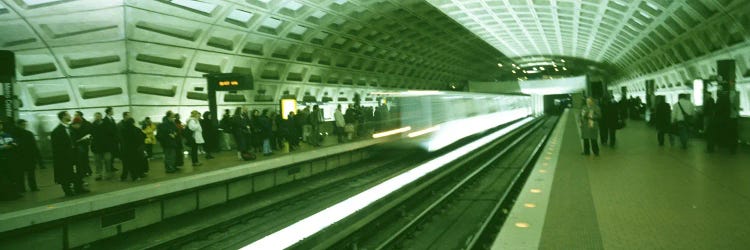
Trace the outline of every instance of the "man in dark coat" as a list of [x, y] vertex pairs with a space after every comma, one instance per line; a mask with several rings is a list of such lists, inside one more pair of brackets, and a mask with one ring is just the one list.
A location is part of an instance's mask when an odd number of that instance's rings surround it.
[[109, 153], [109, 159], [106, 159], [107, 167], [108, 172], [118, 171], [114, 166], [114, 157], [118, 154], [119, 148], [118, 138], [117, 125], [114, 119], [113, 114], [113, 110], [110, 106], [105, 109], [105, 116], [102, 121], [101, 127], [100, 129], [102, 130], [100, 134], [101, 140], [103, 142], [100, 146], [99, 150], [104, 153]]
[[20, 172], [18, 178], [19, 190], [23, 191], [25, 190], [24, 181], [24, 175], [26, 178], [26, 183], [31, 191], [38, 191], [35, 175], [35, 169], [37, 164], [41, 164], [41, 155], [36, 142], [34, 134], [26, 129], [28, 124], [26, 120], [20, 119], [16, 122], [17, 128], [14, 134], [18, 146], [16, 150], [17, 155], [15, 163]]
[[94, 120], [92, 124], [92, 133], [91, 150], [94, 154], [95, 158], [96, 174], [95, 180], [102, 180], [104, 176], [108, 176], [111, 172], [109, 165], [112, 160], [112, 144], [110, 139], [107, 124], [103, 118], [101, 113], [96, 112], [94, 116]]
[[604, 97], [601, 107], [601, 112], [600, 135], [602, 145], [606, 145], [608, 143], [610, 147], [614, 147], [616, 142], [616, 131], [621, 120], [618, 105], [611, 97]]
[[[83, 187], [83, 184], [80, 175], [76, 173], [75, 164], [76, 148], [71, 136], [71, 129], [69, 124], [71, 121], [71, 116], [65, 111], [58, 112], [58, 119], [60, 120], [60, 124], [51, 132], [51, 137], [54, 171], [54, 178], [56, 183], [60, 184], [66, 196], [72, 196], [76, 194], [88, 193], [90, 191]], [[71, 190], [71, 184], [73, 187]]]
[[[664, 146], [665, 134], [670, 134], [675, 132], [672, 125], [671, 120], [671, 108], [668, 103], [666, 103], [664, 96], [656, 96], [656, 105], [654, 114], [652, 115], [652, 119], [657, 129], [657, 139], [660, 146]], [[670, 135], [670, 144], [673, 145], [673, 136]]]
[[160, 143], [163, 149], [164, 153], [164, 157], [165, 171], [168, 173], [172, 173], [177, 171], [176, 164], [176, 159], [175, 159], [177, 155], [176, 151], [177, 145], [177, 128], [174, 122], [175, 120], [175, 115], [169, 110], [163, 119], [162, 118], [162, 122], [157, 128], [157, 139]]
[[131, 117], [129, 117], [123, 121], [123, 125], [120, 129], [121, 135], [121, 151], [123, 163], [123, 170], [120, 179], [125, 182], [129, 174], [132, 181], [140, 180], [144, 173], [146, 160], [145, 150], [145, 140], [146, 136], [141, 129], [135, 126], [135, 120]]
[[3, 121], [3, 119], [0, 119], [0, 200], [13, 200], [23, 197], [18, 193], [17, 186], [13, 182], [13, 177], [14, 169], [12, 168], [11, 159], [15, 156], [18, 145], [15, 141], [15, 138], [9, 133], [5, 132]]

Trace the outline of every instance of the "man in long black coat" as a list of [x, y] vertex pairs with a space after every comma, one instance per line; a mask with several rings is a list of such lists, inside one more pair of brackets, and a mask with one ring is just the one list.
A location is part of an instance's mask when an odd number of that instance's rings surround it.
[[105, 159], [106, 164], [108, 164], [106, 167], [109, 173], [117, 170], [114, 166], [114, 160], [115, 156], [119, 154], [118, 132], [116, 123], [113, 116], [113, 111], [111, 107], [107, 107], [105, 110], [105, 116], [100, 126], [101, 133], [98, 135], [103, 143], [99, 146], [99, 150], [104, 153], [109, 153], [109, 159]]
[[36, 142], [34, 134], [26, 129], [28, 124], [26, 120], [20, 119], [16, 122], [17, 128], [14, 134], [18, 146], [17, 149], [17, 155], [15, 163], [19, 171], [18, 181], [18, 185], [19, 190], [23, 191], [25, 190], [24, 181], [24, 175], [26, 178], [26, 183], [31, 191], [39, 191], [37, 184], [35, 174], [37, 164], [41, 164], [41, 155]]
[[[80, 175], [76, 173], [75, 164], [76, 149], [71, 136], [71, 129], [69, 124], [71, 121], [71, 116], [65, 111], [58, 112], [58, 119], [60, 120], [60, 124], [51, 132], [51, 137], [54, 171], [54, 178], [56, 183], [60, 184], [66, 196], [72, 196], [76, 194], [88, 193], [89, 191], [84, 188]], [[71, 190], [71, 184], [73, 187]]]

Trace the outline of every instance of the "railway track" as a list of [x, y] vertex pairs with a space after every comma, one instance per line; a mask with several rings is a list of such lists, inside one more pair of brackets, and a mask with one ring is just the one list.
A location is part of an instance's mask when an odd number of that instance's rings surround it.
[[516, 190], [525, 182], [525, 168], [533, 163], [558, 118], [551, 118], [538, 121], [517, 132], [492, 148], [466, 158], [450, 166], [430, 180], [411, 187], [412, 191], [397, 195], [358, 216], [341, 223], [337, 227], [324, 231], [297, 244], [293, 248], [302, 249], [488, 249], [517, 195]]

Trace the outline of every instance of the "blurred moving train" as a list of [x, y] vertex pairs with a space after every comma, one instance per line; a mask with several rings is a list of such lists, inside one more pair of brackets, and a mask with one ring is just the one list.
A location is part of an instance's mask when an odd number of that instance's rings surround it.
[[[427, 151], [436, 151], [463, 138], [518, 119], [532, 115], [532, 101], [530, 96], [524, 95], [500, 95], [458, 92], [424, 91], [407, 91], [403, 92], [371, 93], [381, 98], [390, 110], [385, 129], [376, 130], [372, 137], [376, 138], [397, 135], [404, 138], [403, 143], [416, 143]], [[417, 140], [409, 140], [409, 138], [417, 138]]]

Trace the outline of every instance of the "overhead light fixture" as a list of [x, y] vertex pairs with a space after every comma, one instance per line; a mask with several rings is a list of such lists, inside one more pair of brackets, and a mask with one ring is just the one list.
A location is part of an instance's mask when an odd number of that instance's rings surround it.
[[554, 62], [549, 62], [543, 61], [545, 62], [535, 62], [522, 64], [519, 66], [525, 67], [542, 66], [554, 65]]
[[522, 71], [523, 73], [527, 73], [527, 71], [525, 70]]
[[535, 67], [531, 68], [535, 71], [538, 70], [537, 67]]
[[532, 70], [530, 71], [526, 71], [526, 73], [531, 74], [540, 73], [541, 71], [536, 70]]
[[559, 72], [559, 69], [558, 68], [554, 68], [555, 71], [558, 72]]
[[516, 67], [516, 65], [514, 64], [511, 65], [514, 67]]
[[520, 67], [516, 66], [516, 69], [522, 69]]
[[503, 67], [503, 64], [500, 63], [496, 64], [500, 67]]
[[543, 67], [539, 67], [540, 70], [544, 71], [546, 69]]
[[563, 70], [567, 71], [567, 68], [565, 67], [563, 67]]
[[561, 62], [565, 62], [565, 60], [564, 59], [560, 59]]
[[516, 74], [516, 71], [514, 70], [511, 71], [513, 72], [511, 73]]

